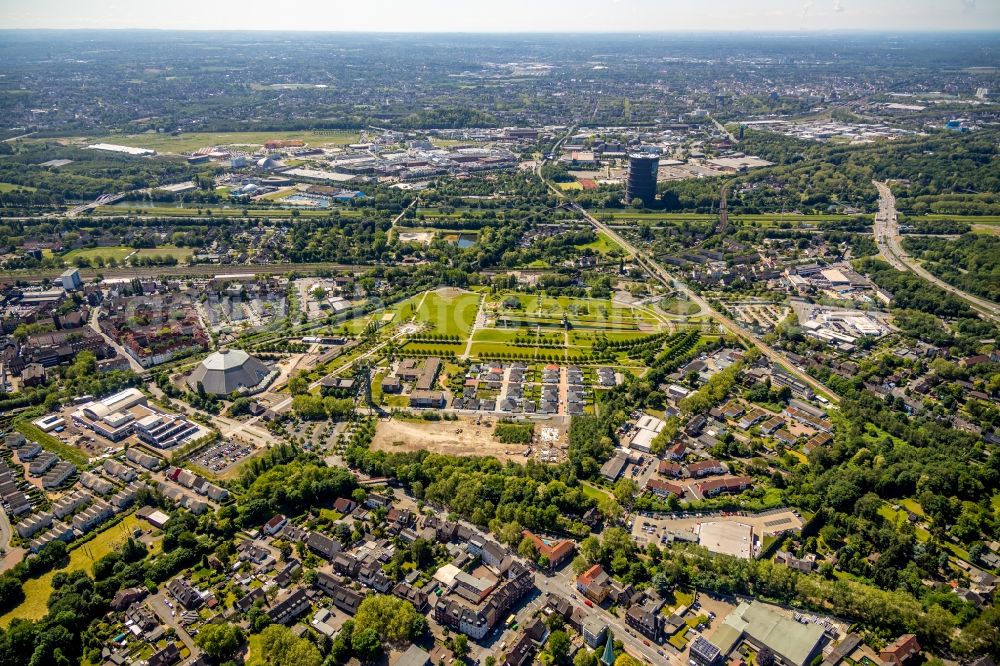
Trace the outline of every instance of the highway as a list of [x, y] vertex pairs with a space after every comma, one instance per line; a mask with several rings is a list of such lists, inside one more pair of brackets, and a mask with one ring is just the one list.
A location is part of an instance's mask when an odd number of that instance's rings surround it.
[[757, 348], [774, 363], [780, 364], [791, 374], [801, 381], [812, 387], [814, 391], [828, 396], [832, 402], [839, 402], [840, 397], [829, 388], [796, 366], [781, 352], [768, 345], [740, 326], [733, 320], [716, 310], [702, 297], [691, 289], [684, 283], [667, 272], [650, 256], [638, 250], [609, 227], [592, 216], [575, 202], [572, 206], [590, 221], [598, 230], [603, 232], [634, 256], [637, 262], [648, 272], [666, 286], [675, 290], [702, 309], [734, 336]]
[[927, 281], [956, 296], [967, 302], [971, 307], [984, 316], [996, 322], [1000, 322], [1000, 305], [986, 299], [969, 294], [940, 279], [929, 272], [905, 252], [901, 245], [895, 199], [887, 182], [872, 181], [879, 193], [879, 209], [874, 221], [874, 236], [881, 256], [896, 269], [900, 271], [910, 271]]

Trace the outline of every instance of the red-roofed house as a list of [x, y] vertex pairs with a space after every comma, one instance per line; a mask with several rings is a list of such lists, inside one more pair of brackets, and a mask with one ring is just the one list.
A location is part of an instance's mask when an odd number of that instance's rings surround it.
[[904, 634], [891, 644], [885, 647], [879, 654], [879, 659], [885, 664], [892, 666], [900, 666], [905, 662], [920, 652], [921, 648], [915, 635], [911, 634]]
[[704, 497], [710, 497], [722, 493], [736, 493], [752, 486], [752, 478], [743, 476], [743, 477], [724, 478], [707, 480], [697, 484], [697, 488], [700, 494]]
[[681, 465], [677, 463], [664, 460], [658, 464], [658, 473], [663, 476], [670, 478], [679, 478], [683, 475], [683, 471]]
[[679, 498], [684, 496], [684, 489], [680, 485], [658, 479], [651, 478], [647, 481], [646, 488], [649, 491], [660, 496], [667, 496], [672, 494]]
[[595, 603], [602, 603], [607, 596], [610, 590], [610, 577], [600, 564], [596, 564], [576, 578], [576, 586], [579, 591]]
[[531, 539], [535, 546], [541, 556], [545, 556], [549, 562], [549, 566], [553, 568], [559, 566], [562, 562], [571, 557], [575, 549], [575, 545], [572, 541], [565, 539], [554, 540], [542, 538], [528, 530], [524, 530], [521, 536]]
[[287, 522], [287, 518], [281, 514], [277, 514], [264, 524], [264, 529], [265, 533], [273, 536], [283, 529]]

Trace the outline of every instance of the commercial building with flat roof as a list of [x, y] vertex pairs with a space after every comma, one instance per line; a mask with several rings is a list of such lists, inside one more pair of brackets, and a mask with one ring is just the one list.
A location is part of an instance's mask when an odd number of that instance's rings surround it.
[[138, 389], [130, 388], [99, 400], [88, 402], [71, 414], [75, 423], [96, 433], [112, 442], [118, 442], [134, 434], [145, 443], [158, 448], [170, 448], [189, 439], [195, 439], [205, 434], [202, 427], [179, 415], [164, 413], [149, 405], [146, 396]]
[[781, 614], [765, 604], [756, 601], [741, 603], [725, 620], [709, 641], [719, 648], [721, 654], [729, 655], [745, 640], [757, 649], [767, 646], [782, 663], [788, 666], [806, 666], [819, 654], [824, 638], [824, 629], [816, 624], [802, 624]]

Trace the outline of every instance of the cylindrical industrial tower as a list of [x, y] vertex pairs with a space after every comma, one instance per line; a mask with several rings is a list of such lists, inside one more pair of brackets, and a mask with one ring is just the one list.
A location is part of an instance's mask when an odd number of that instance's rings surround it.
[[629, 205], [634, 199], [639, 198], [647, 207], [655, 202], [657, 177], [659, 162], [659, 156], [655, 154], [633, 152], [629, 154], [629, 165], [625, 201]]

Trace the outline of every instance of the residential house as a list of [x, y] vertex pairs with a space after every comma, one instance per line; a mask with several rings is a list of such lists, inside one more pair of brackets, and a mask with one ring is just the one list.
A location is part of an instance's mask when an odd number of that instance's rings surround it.
[[592, 601], [596, 603], [602, 603], [608, 595], [610, 588], [610, 577], [600, 564], [596, 564], [578, 576], [576, 580], [576, 589]]
[[917, 637], [913, 634], [903, 634], [879, 653], [879, 659], [887, 666], [900, 666], [913, 657], [917, 656], [921, 650]]
[[196, 589], [183, 577], [179, 576], [171, 580], [168, 584], [168, 591], [176, 600], [180, 605], [189, 610], [193, 610], [202, 605], [203, 599]]
[[271, 621], [277, 624], [287, 625], [293, 621], [309, 609], [310, 603], [308, 595], [305, 589], [300, 588], [289, 595], [284, 599], [273, 605], [267, 612], [267, 614]]

